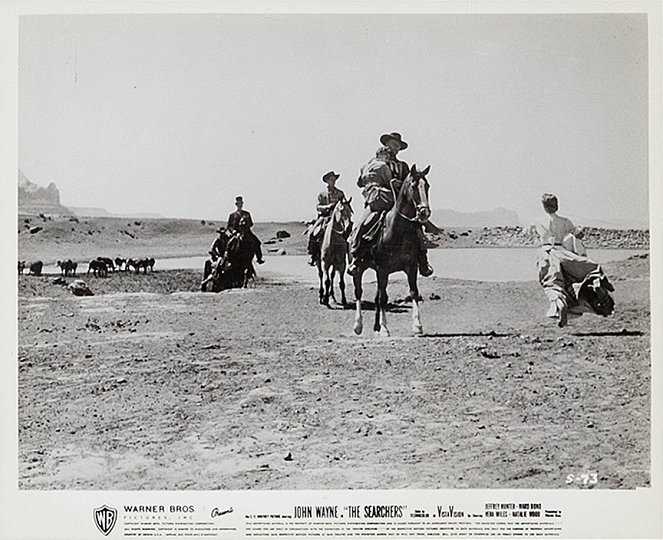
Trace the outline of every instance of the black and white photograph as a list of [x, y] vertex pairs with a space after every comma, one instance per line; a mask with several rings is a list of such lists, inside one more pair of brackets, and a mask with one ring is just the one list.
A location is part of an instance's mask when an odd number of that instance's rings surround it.
[[[436, 492], [486, 493], [475, 513], [438, 507], [437, 518], [563, 518], [542, 536], [591, 535], [593, 525], [608, 536], [660, 536], [660, 347], [652, 323], [660, 323], [660, 2], [339, 3], [335, 9], [260, 3], [242, 11], [223, 3], [44, 3], [5, 7], [14, 22], [16, 142], [3, 163], [3, 325], [15, 343], [3, 347], [7, 434], [3, 512], [7, 514], [7, 489], [40, 505], [43, 496], [125, 493], [114, 500], [95, 497], [77, 534], [64, 539], [160, 535], [146, 533], [149, 517], [192, 519], [186, 497], [164, 498], [168, 505], [129, 505], [141, 493], [240, 493], [234, 500], [259, 496], [263, 511], [242, 510], [239, 502], [204, 511], [218, 526], [225, 518], [244, 520], [233, 530], [204, 534], [219, 537], [296, 537], [312, 533], [296, 528], [258, 527], [290, 495], [297, 503], [286, 506], [290, 521], [357, 517], [341, 495], [319, 511], [307, 498], [342, 493], [401, 495], [404, 504], [365, 506], [360, 517], [428, 520]], [[563, 516], [554, 508], [530, 506], [538, 490], [584, 500], [644, 497], [649, 519], [631, 527], [591, 524], [564, 529]], [[369, 529], [325, 528], [313, 535], [362, 537]], [[380, 535], [434, 536], [416, 528], [379, 530]]]

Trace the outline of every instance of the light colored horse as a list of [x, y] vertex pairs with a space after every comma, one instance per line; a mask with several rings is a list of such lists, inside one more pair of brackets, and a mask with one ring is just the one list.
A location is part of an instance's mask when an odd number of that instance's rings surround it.
[[363, 272], [368, 268], [375, 269], [377, 276], [377, 291], [375, 299], [375, 319], [374, 330], [376, 335], [389, 336], [386, 317], [386, 311], [388, 303], [387, 289], [389, 274], [402, 270], [407, 275], [412, 303], [412, 332], [417, 335], [423, 334], [419, 303], [420, 297], [417, 284], [418, 261], [417, 257], [419, 248], [417, 230], [431, 215], [428, 197], [429, 184], [426, 178], [430, 166], [419, 172], [414, 164], [398, 194], [394, 194], [396, 202], [386, 215], [376, 245], [369, 250], [363, 262], [358, 263], [357, 271], [353, 277], [356, 301], [356, 310], [354, 328], [355, 334], [361, 334], [363, 329], [361, 306]]
[[333, 210], [329, 221], [326, 227], [321, 246], [320, 256], [317, 260], [317, 265], [320, 284], [319, 292], [320, 304], [329, 306], [330, 297], [336, 302], [333, 287], [333, 281], [337, 271], [339, 275], [339, 286], [341, 293], [341, 301], [344, 306], [347, 304], [344, 277], [348, 254], [348, 238], [352, 229], [352, 210], [350, 197], [349, 201], [344, 199], [337, 202]]

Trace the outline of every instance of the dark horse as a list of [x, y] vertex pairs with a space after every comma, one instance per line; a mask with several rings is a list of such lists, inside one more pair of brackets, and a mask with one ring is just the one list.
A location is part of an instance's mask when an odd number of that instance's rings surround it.
[[339, 274], [339, 286], [341, 293], [341, 300], [343, 305], [347, 305], [344, 277], [348, 253], [348, 244], [347, 240], [351, 232], [352, 226], [352, 211], [351, 200], [340, 200], [335, 205], [329, 221], [326, 225], [319, 256], [316, 261], [320, 283], [319, 292], [320, 303], [329, 306], [329, 297], [335, 300], [333, 289], [333, 280], [337, 271]]
[[211, 280], [211, 292], [217, 292], [230, 288], [246, 288], [250, 280], [255, 278], [256, 273], [252, 261], [256, 248], [250, 236], [246, 234], [249, 229], [247, 220], [243, 216], [238, 225], [238, 229], [229, 240], [224, 253], [222, 257], [214, 263], [208, 260], [205, 264], [204, 280], [200, 287], [204, 291], [208, 290], [208, 284]]
[[398, 194], [394, 193], [396, 202], [385, 216], [375, 247], [371, 248], [363, 263], [359, 265], [353, 279], [356, 299], [356, 313], [353, 332], [360, 335], [363, 329], [361, 306], [363, 272], [368, 268], [375, 269], [377, 276], [377, 293], [375, 299], [375, 319], [374, 330], [376, 334], [389, 336], [389, 331], [386, 325], [387, 293], [388, 276], [392, 273], [402, 270], [407, 275], [412, 303], [412, 329], [415, 334], [424, 334], [420, 318], [419, 305], [420, 298], [417, 283], [418, 261], [417, 263], [418, 245], [417, 230], [431, 215], [428, 197], [429, 184], [426, 178], [431, 166], [419, 172], [414, 164]]

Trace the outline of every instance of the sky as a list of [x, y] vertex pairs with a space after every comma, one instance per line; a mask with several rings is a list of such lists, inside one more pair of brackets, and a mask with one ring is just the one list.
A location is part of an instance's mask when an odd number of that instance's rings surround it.
[[55, 182], [65, 206], [101, 207], [114, 213], [156, 213], [166, 217], [224, 219], [234, 208], [234, 197], [241, 194], [255, 221], [305, 220], [314, 217], [317, 194], [325, 188], [320, 177], [330, 169], [342, 174], [337, 185], [356, 201], [362, 201], [356, 181], [360, 167], [373, 156], [382, 133], [399, 131], [410, 146], [398, 157], [421, 168], [430, 165], [431, 207], [471, 212], [503, 207], [517, 212], [523, 224], [541, 214], [541, 193], [554, 192], [560, 200], [560, 212], [580, 224], [610, 227], [648, 226], [648, 72], [646, 14], [617, 14], [460, 14], [410, 15], [268, 14], [28, 15], [19, 19], [19, 167], [30, 180], [43, 186]]

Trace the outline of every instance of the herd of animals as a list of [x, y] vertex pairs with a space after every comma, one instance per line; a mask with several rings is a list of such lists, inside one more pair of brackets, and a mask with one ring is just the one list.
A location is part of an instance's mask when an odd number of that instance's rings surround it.
[[[98, 257], [89, 261], [87, 271], [87, 275], [91, 274], [96, 277], [107, 277], [109, 272], [124, 271], [133, 271], [138, 274], [142, 268], [145, 274], [148, 270], [153, 271], [155, 264], [155, 259], [151, 257], [147, 258], [124, 258], [116, 257], [114, 260], [107, 257]], [[28, 264], [26, 261], [18, 261], [18, 274], [22, 276], [26, 269], [29, 275], [41, 276], [44, 265], [42, 261], [38, 260]], [[58, 260], [56, 264], [60, 269], [62, 276], [77, 276], [78, 264], [70, 259], [62, 261]]]

